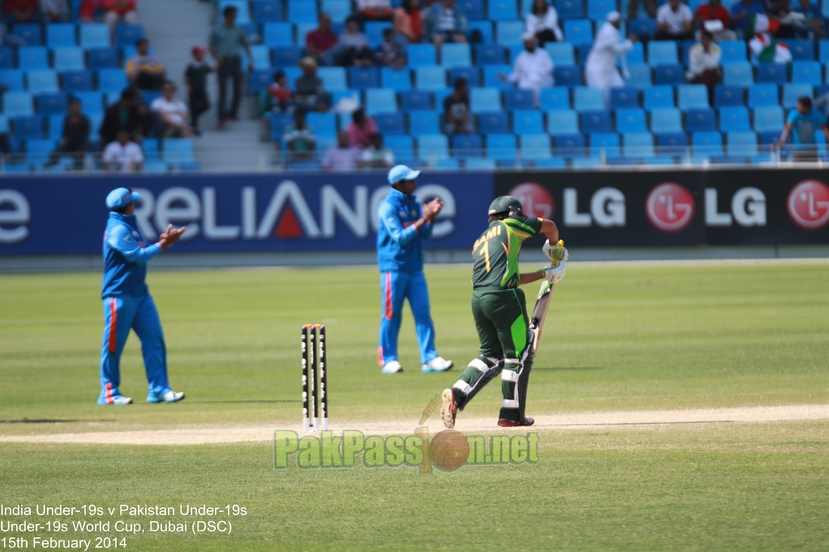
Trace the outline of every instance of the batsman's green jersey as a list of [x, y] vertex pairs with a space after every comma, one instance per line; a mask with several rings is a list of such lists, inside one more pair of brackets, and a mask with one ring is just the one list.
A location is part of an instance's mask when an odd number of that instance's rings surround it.
[[517, 216], [498, 221], [493, 221], [475, 243], [473, 247], [473, 288], [513, 288], [519, 286], [518, 258], [523, 241], [536, 235], [541, 229], [543, 219]]

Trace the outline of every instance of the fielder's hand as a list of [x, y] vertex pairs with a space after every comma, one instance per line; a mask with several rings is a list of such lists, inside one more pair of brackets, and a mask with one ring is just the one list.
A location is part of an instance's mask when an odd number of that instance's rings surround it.
[[566, 261], [561, 261], [555, 266], [550, 266], [542, 268], [541, 271], [542, 273], [549, 283], [555, 284], [561, 281], [565, 275], [566, 269]]
[[563, 241], [559, 240], [553, 247], [547, 239], [542, 249], [545, 255], [549, 257], [554, 264], [560, 261], [567, 261], [569, 256], [567, 249], [563, 245]]
[[439, 198], [435, 198], [431, 201], [423, 205], [423, 217], [429, 222], [434, 222], [434, 220], [437, 215], [441, 211], [444, 204]]
[[167, 249], [179, 241], [181, 235], [186, 231], [187, 227], [182, 227], [178, 229], [173, 229], [172, 224], [170, 224], [167, 229], [160, 237], [159, 243], [163, 251]]

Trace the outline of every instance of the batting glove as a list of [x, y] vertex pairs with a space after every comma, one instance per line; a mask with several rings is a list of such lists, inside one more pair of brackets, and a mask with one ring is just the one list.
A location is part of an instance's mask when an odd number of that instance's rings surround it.
[[566, 248], [558, 241], [553, 247], [547, 239], [542, 249], [545, 255], [549, 257], [554, 264], [560, 261], [567, 261], [569, 256]]
[[555, 284], [561, 281], [565, 275], [566, 269], [566, 261], [561, 261], [555, 266], [550, 266], [542, 268], [540, 271], [550, 284]]

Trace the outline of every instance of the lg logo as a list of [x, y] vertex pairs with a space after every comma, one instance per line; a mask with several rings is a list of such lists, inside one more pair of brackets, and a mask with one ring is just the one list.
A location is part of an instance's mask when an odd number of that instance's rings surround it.
[[668, 233], [676, 233], [688, 227], [693, 219], [696, 207], [693, 197], [689, 190], [680, 184], [672, 183], [664, 183], [653, 189], [648, 196], [646, 202], [646, 213], [652, 225], [659, 230]]
[[814, 180], [808, 180], [800, 183], [792, 189], [788, 197], [787, 206], [790, 217], [797, 226], [805, 230], [813, 231], [825, 227], [829, 221], [829, 188], [821, 182]]

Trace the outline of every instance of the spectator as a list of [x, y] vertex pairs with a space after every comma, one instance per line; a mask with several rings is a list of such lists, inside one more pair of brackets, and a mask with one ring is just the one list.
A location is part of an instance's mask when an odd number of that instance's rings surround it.
[[357, 0], [357, 9], [361, 22], [370, 21], [391, 21], [393, 13], [391, 4], [391, 0]]
[[689, 51], [690, 66], [686, 76], [691, 84], [703, 84], [708, 88], [709, 105], [714, 106], [715, 86], [721, 81], [722, 75], [720, 64], [722, 52], [719, 46], [713, 42], [712, 32], [702, 31], [699, 42], [691, 47]]
[[473, 127], [469, 120], [469, 95], [468, 82], [462, 78], [457, 78], [454, 83], [453, 93], [445, 97], [443, 104], [445, 131], [448, 134], [464, 134], [473, 132]]
[[394, 153], [389, 149], [384, 147], [382, 134], [376, 133], [370, 136], [370, 145], [363, 150], [360, 162], [361, 167], [372, 169], [386, 169], [391, 168], [395, 163]]
[[[657, 10], [657, 0], [644, 0], [643, 4], [648, 17], [652, 18], [656, 18]], [[638, 18], [639, 0], [629, 0], [628, 11], [628, 15], [629, 19], [633, 19]]]
[[319, 20], [319, 27], [306, 35], [306, 46], [307, 54], [312, 57], [321, 65], [334, 65], [334, 60], [335, 48], [338, 44], [339, 38], [331, 29], [331, 19], [330, 15], [326, 13], [321, 13]]
[[347, 126], [346, 131], [350, 145], [361, 149], [370, 146], [370, 136], [378, 132], [378, 128], [373, 118], [367, 116], [363, 108], [359, 108], [352, 113], [352, 122]]
[[294, 103], [293, 98], [293, 93], [290, 88], [287, 76], [283, 71], [280, 70], [275, 73], [274, 82], [268, 88], [265, 95], [265, 103], [263, 111], [266, 112], [281, 113], [293, 110]]
[[82, 105], [80, 99], [74, 98], [69, 100], [68, 113], [64, 119], [61, 141], [59, 145], [51, 155], [49, 160], [46, 164], [46, 167], [56, 165], [61, 155], [70, 154], [74, 157], [74, 168], [79, 170], [83, 168], [85, 154], [89, 149], [89, 138], [91, 126], [89, 118], [81, 112]]
[[19, 23], [43, 23], [43, 19], [38, 0], [2, 0], [2, 10], [4, 15], [3, 20], [8, 25]]
[[545, 0], [533, 0], [532, 7], [526, 19], [526, 31], [534, 35], [542, 48], [546, 42], [563, 41], [563, 35], [559, 26], [557, 10]]
[[114, 36], [114, 32], [116, 24], [121, 23], [138, 24], [137, 4], [137, 0], [104, 0], [104, 7], [105, 11], [103, 21], [109, 26], [111, 34]]
[[467, 20], [462, 8], [456, 4], [456, 0], [439, 0], [427, 11], [425, 19], [425, 33], [429, 41], [433, 42], [438, 48], [445, 42], [454, 43], [463, 43], [467, 42], [465, 34], [467, 27]]
[[736, 31], [739, 37], [748, 37], [752, 34], [748, 26], [749, 15], [754, 14], [765, 14], [765, 7], [761, 0], [742, 0], [733, 4], [730, 11], [732, 28]]
[[760, 62], [784, 64], [788, 63], [792, 61], [792, 54], [786, 45], [775, 38], [768, 32], [772, 21], [777, 27], [778, 23], [777, 20], [771, 20], [764, 14], [756, 14], [749, 17], [749, 24], [748, 28], [753, 30], [755, 34], [748, 43], [750, 51], [755, 54]]
[[139, 91], [135, 88], [127, 88], [122, 93], [119, 101], [107, 109], [100, 130], [101, 142], [101, 148], [116, 140], [120, 130], [127, 130], [129, 140], [140, 144], [143, 140], [144, 129], [143, 122], [143, 117], [140, 106], [140, 98]]
[[103, 169], [121, 172], [136, 172], [142, 170], [144, 161], [144, 155], [140, 146], [134, 142], [130, 141], [130, 134], [127, 130], [123, 129], [117, 132], [117, 140], [108, 144], [104, 150], [102, 157]]
[[375, 52], [375, 59], [378, 65], [385, 67], [395, 68], [399, 68], [406, 65], [406, 57], [403, 45], [395, 39], [396, 31], [392, 28], [386, 28], [383, 32], [384, 40], [377, 48]]
[[325, 154], [321, 165], [324, 169], [338, 171], [350, 171], [356, 169], [358, 163], [361, 158], [361, 151], [350, 142], [349, 132], [340, 131], [337, 136], [337, 146], [333, 146], [328, 149]]
[[152, 112], [159, 118], [161, 127], [160, 134], [163, 138], [174, 137], [188, 138], [192, 133], [187, 121], [189, 115], [187, 107], [184, 102], [175, 97], [177, 89], [174, 81], [166, 80], [162, 88], [162, 96], [153, 100], [150, 107]]
[[126, 63], [126, 70], [127, 76], [131, 84], [142, 90], [160, 90], [166, 78], [166, 69], [161, 60], [150, 51], [150, 41], [146, 38], [141, 38], [136, 42], [137, 54]]
[[[248, 68], [253, 71], [253, 58], [244, 29], [236, 24], [237, 8], [233, 6], [226, 6], [223, 12], [223, 21], [212, 29], [209, 40], [210, 50], [217, 64], [219, 90], [218, 113], [218, 128], [223, 129], [227, 119], [238, 121], [238, 111], [241, 100], [241, 89], [242, 81], [241, 58], [239, 54], [239, 48], [244, 47], [250, 61]], [[230, 111], [226, 110], [227, 83], [228, 79], [232, 79], [232, 97]]]
[[424, 35], [424, 26], [423, 15], [419, 8], [419, 0], [403, 0], [400, 6], [394, 10], [394, 30], [406, 39], [410, 43], [420, 43]]
[[823, 20], [819, 6], [810, 2], [810, 0], [798, 0], [798, 4], [789, 15], [790, 21], [789, 25], [793, 28], [794, 33], [798, 36], [804, 38], [808, 38], [812, 33], [820, 37], [826, 36], [823, 27]]
[[193, 132], [198, 137], [201, 133], [198, 124], [198, 117], [209, 110], [210, 104], [207, 89], [207, 79], [213, 68], [205, 61], [206, 48], [198, 45], [193, 47], [192, 52], [193, 60], [189, 63], [185, 73], [185, 84], [187, 88], [191, 117], [191, 124]]
[[316, 148], [316, 140], [313, 128], [306, 124], [306, 113], [299, 109], [294, 112], [294, 124], [286, 126], [283, 138], [287, 148], [291, 155], [292, 160], [307, 160], [311, 159]]
[[622, 55], [623, 68], [626, 72], [626, 64], [624, 58], [624, 54], [633, 48], [633, 42], [637, 40], [636, 35], [631, 34], [628, 40], [620, 41], [621, 13], [612, 10], [607, 16], [607, 22], [603, 24], [596, 36], [585, 65], [585, 75], [587, 86], [604, 89], [605, 106], [609, 105], [610, 88], [624, 86], [624, 81], [616, 66], [617, 59]]
[[40, 5], [43, 18], [48, 23], [52, 23], [65, 22], [69, 21], [70, 13], [67, 0], [40, 0]]
[[539, 106], [541, 88], [554, 86], [553, 63], [547, 51], [537, 46], [536, 36], [530, 32], [526, 32], [523, 37], [524, 49], [517, 57], [512, 71], [509, 77], [499, 72], [498, 76], [502, 81], [514, 83], [521, 89], [529, 89], [533, 91], [535, 107]]
[[346, 20], [346, 31], [339, 37], [339, 47], [336, 55], [337, 59], [337, 64], [343, 66], [351, 66], [368, 67], [373, 65], [373, 55], [368, 42], [366, 35], [359, 30], [359, 24], [355, 16], [349, 16]]
[[776, 146], [781, 149], [785, 144], [791, 132], [793, 136], [793, 158], [794, 162], [817, 161], [817, 146], [815, 136], [817, 129], [821, 129], [829, 143], [829, 132], [822, 116], [812, 108], [812, 99], [808, 96], [803, 96], [798, 99], [796, 108], [789, 113], [785, 127]]
[[708, 4], [703, 4], [698, 7], [694, 15], [694, 22], [700, 24], [701, 30], [711, 32], [715, 40], [735, 40], [737, 37], [735, 32], [729, 28], [731, 24], [729, 13], [722, 5], [720, 0], [710, 0]]
[[106, 11], [105, 6], [106, 0], [82, 0], [80, 8], [79, 17], [83, 23], [90, 23], [103, 22]]
[[662, 5], [657, 12], [657, 31], [654, 38], [657, 40], [684, 40], [693, 39], [693, 15], [687, 5], [678, 0], [670, 0], [669, 3]]
[[294, 95], [296, 104], [300, 109], [310, 111], [327, 111], [330, 102], [329, 95], [324, 91], [322, 81], [317, 75], [317, 64], [313, 57], [308, 56], [300, 60], [299, 65], [304, 74], [295, 80], [295, 91]]

